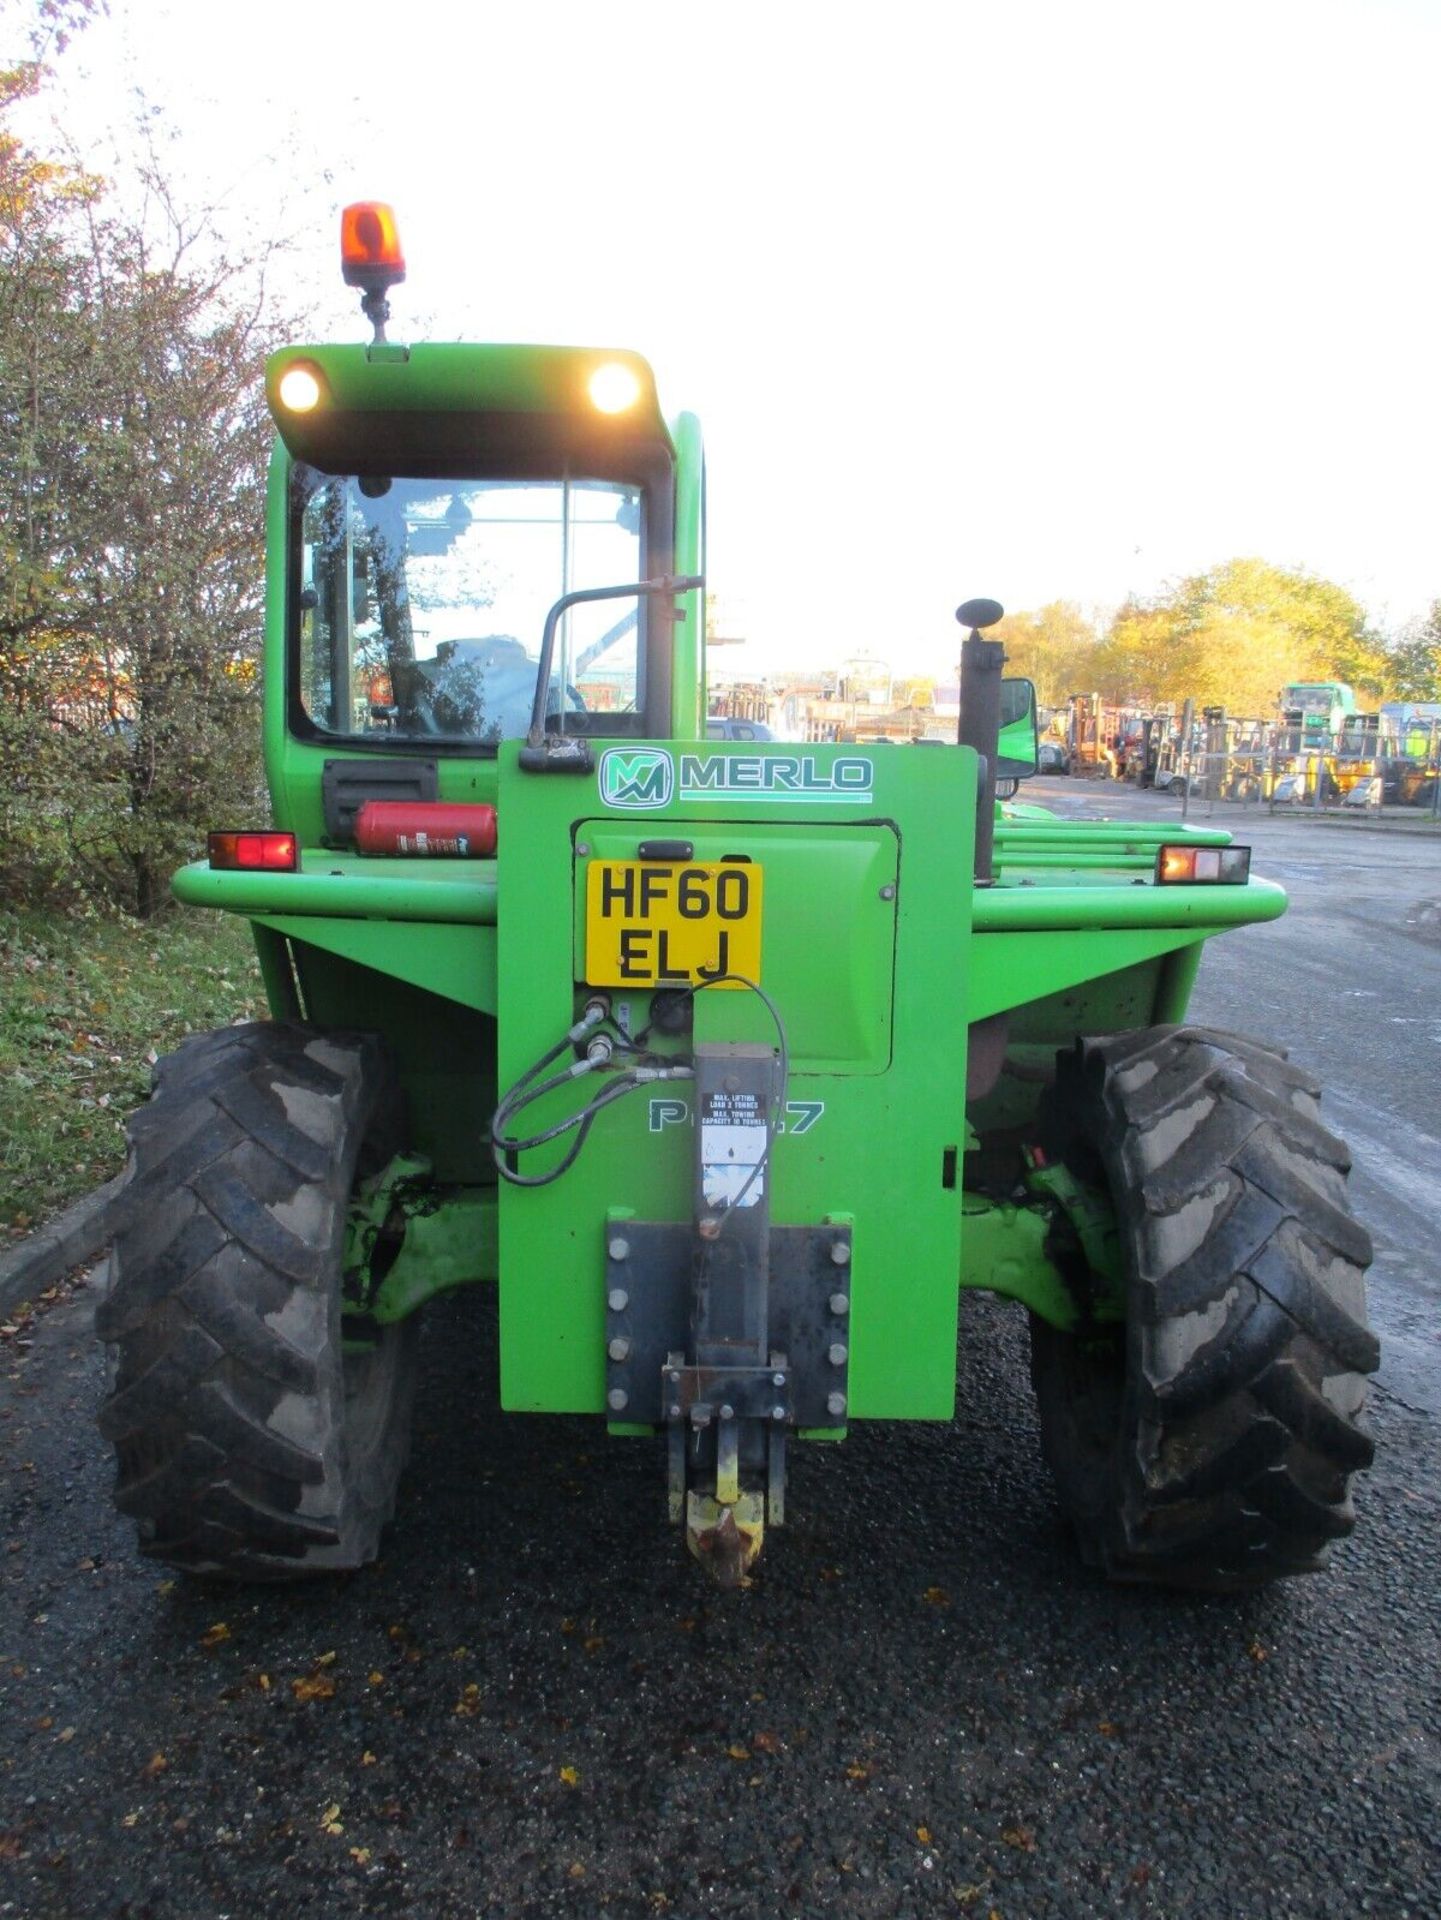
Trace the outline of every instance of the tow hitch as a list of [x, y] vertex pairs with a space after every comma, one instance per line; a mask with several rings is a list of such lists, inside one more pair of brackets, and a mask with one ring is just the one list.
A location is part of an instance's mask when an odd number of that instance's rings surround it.
[[607, 1225], [606, 1399], [612, 1420], [662, 1425], [668, 1434], [668, 1492], [670, 1519], [684, 1525], [688, 1549], [721, 1587], [740, 1584], [762, 1549], [766, 1526], [784, 1523], [786, 1437], [790, 1428], [837, 1429], [845, 1425], [848, 1407], [851, 1235], [849, 1218], [831, 1215], [821, 1227], [770, 1227], [769, 1180], [778, 1061], [767, 1046], [697, 1045], [694, 1063], [696, 1096], [694, 1216], [690, 1224], [640, 1222], [613, 1212]]

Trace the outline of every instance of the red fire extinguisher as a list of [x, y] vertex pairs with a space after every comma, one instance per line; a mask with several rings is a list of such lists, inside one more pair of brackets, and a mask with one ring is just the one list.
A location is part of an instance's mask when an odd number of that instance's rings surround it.
[[369, 855], [476, 858], [492, 856], [498, 843], [496, 809], [490, 804], [367, 800], [355, 812], [354, 835], [357, 851]]

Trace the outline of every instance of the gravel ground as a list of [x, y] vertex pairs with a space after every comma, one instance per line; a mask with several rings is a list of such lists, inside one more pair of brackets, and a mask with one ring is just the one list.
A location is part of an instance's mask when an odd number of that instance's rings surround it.
[[[773, 1536], [752, 1588], [727, 1597], [704, 1587], [661, 1518], [661, 1460], [647, 1442], [605, 1442], [597, 1422], [501, 1418], [494, 1410], [494, 1304], [484, 1296], [441, 1301], [428, 1319], [416, 1447], [384, 1563], [351, 1580], [269, 1592], [173, 1583], [139, 1557], [109, 1503], [110, 1460], [93, 1427], [104, 1371], [89, 1328], [94, 1292], [78, 1291], [0, 1341], [0, 1914], [45, 1920], [245, 1920], [265, 1910], [423, 1920], [972, 1914], [1004, 1920], [1082, 1920], [1091, 1915], [1441, 1919], [1436, 1809], [1441, 1802], [1441, 1297], [1436, 1278], [1435, 1046], [1441, 1045], [1441, 952], [1416, 922], [1441, 896], [1429, 843], [1254, 822], [1259, 864], [1294, 890], [1287, 920], [1221, 941], [1201, 974], [1200, 1017], [1286, 1037], [1330, 1085], [1328, 1111], [1357, 1146], [1356, 1203], [1378, 1243], [1371, 1293], [1384, 1356], [1372, 1408], [1379, 1460], [1358, 1486], [1359, 1526], [1326, 1575], [1237, 1601], [1108, 1589], [1080, 1567], [1061, 1528], [1040, 1458], [1019, 1313], [991, 1302], [968, 1302], [953, 1427], [861, 1426], [841, 1449], [793, 1449], [789, 1528]], [[1068, 811], [1098, 808], [1076, 783], [1054, 782]]]
[[987, 1301], [971, 1308], [953, 1428], [862, 1427], [841, 1450], [797, 1450], [790, 1528], [775, 1536], [752, 1589], [725, 1597], [700, 1585], [659, 1516], [659, 1459], [646, 1443], [605, 1444], [589, 1421], [502, 1419], [474, 1389], [495, 1366], [490, 1300], [445, 1301], [432, 1313], [417, 1447], [385, 1563], [349, 1581], [271, 1592], [172, 1583], [140, 1561], [108, 1502], [109, 1467], [91, 1421], [104, 1382], [83, 1293], [39, 1320], [0, 1378], [6, 1464], [0, 1572], [0, 1913], [33, 1916], [244, 1916], [283, 1905], [294, 1913], [441, 1916], [1000, 1915], [1005, 1920], [1115, 1913], [1203, 1916], [1441, 1915], [1435, 1828], [1441, 1596], [1436, 1423], [1382, 1394], [1374, 1409], [1381, 1457], [1363, 1486], [1361, 1524], [1328, 1575], [1241, 1600], [1196, 1600], [1106, 1588], [1080, 1568], [1059, 1528], [1037, 1444], [1019, 1315]]

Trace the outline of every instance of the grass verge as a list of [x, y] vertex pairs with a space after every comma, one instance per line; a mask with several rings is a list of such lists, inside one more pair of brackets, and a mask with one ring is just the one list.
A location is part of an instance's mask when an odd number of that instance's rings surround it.
[[182, 909], [145, 924], [89, 908], [66, 913], [0, 912], [0, 1197], [0, 1244], [6, 1244], [121, 1170], [125, 1161], [124, 1116], [148, 1098], [152, 1063], [186, 1035], [264, 1014], [265, 1007], [248, 924], [232, 915]]

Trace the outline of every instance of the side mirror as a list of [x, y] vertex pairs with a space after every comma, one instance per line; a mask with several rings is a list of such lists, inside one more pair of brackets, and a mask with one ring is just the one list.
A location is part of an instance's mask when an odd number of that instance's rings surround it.
[[1000, 730], [997, 744], [996, 775], [998, 779], [1012, 780], [1032, 776], [1038, 771], [1039, 747], [1035, 685], [1027, 678], [1003, 678], [1000, 690]]

